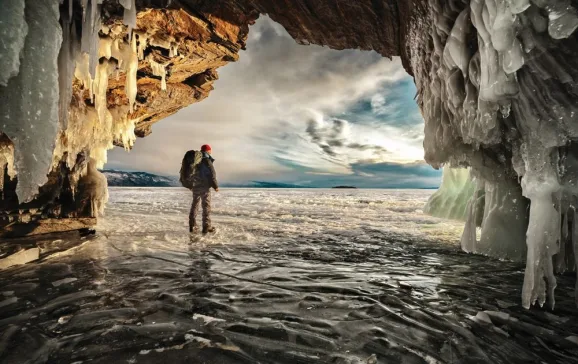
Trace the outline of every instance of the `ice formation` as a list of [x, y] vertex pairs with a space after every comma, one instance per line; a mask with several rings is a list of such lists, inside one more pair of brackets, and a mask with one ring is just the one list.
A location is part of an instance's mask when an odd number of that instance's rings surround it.
[[470, 178], [468, 169], [462, 168], [451, 168], [449, 166], [444, 167], [442, 181], [440, 188], [436, 192], [430, 199], [424, 208], [424, 212], [439, 217], [454, 219], [465, 219], [466, 215], [466, 207], [474, 192], [475, 187]]
[[150, 56], [149, 61], [152, 71], [152, 73], [156, 76], [162, 77], [161, 78], [161, 88], [164, 92], [165, 91], [167, 86], [166, 83], [166, 69], [167, 65], [162, 64], [158, 63], [151, 57]]
[[5, 177], [5, 172], [9, 177], [10, 179], [15, 178], [16, 174], [14, 167], [14, 149], [11, 143], [4, 141], [0, 133], [0, 190], [3, 190]]
[[104, 215], [104, 209], [109, 197], [108, 194], [108, 187], [106, 178], [97, 168], [95, 161], [91, 159], [88, 164], [87, 169], [87, 173], [80, 179], [78, 184], [80, 209], [90, 209], [90, 215], [95, 217]]
[[[26, 0], [24, 16], [28, 29], [25, 42], [19, 54], [20, 60], [18, 75], [11, 71], [7, 87], [0, 86], [0, 100], [2, 100], [2, 120], [0, 124], [2, 131], [14, 142], [14, 154], [15, 168], [18, 175], [17, 193], [21, 202], [29, 202], [38, 192], [38, 188], [46, 182], [46, 177], [52, 162], [52, 153], [59, 122], [59, 112], [58, 67], [57, 60], [62, 40], [62, 33], [59, 21], [59, 0], [48, 0], [44, 1]], [[6, 13], [4, 8], [3, 13], [18, 24], [23, 12]], [[20, 44], [11, 46], [7, 55], [11, 57]], [[19, 9], [13, 6], [10, 10]]]
[[132, 29], [136, 28], [137, 22], [137, 14], [135, 0], [119, 0], [120, 4], [125, 8], [124, 13], [124, 23], [128, 26], [129, 40], [132, 35]]
[[[101, 23], [101, 0], [68, 1], [62, 6], [68, 9], [61, 12], [59, 8], [62, 1], [9, 0], [5, 5], [5, 10], [0, 17], [0, 32], [2, 39], [0, 46], [0, 58], [4, 67], [0, 71], [0, 95], [3, 105], [1, 129], [12, 142], [0, 145], [0, 183], [4, 182], [5, 170], [11, 178], [18, 174], [17, 194], [21, 203], [32, 200], [38, 192], [38, 188], [46, 182], [48, 173], [59, 168], [60, 160], [64, 159], [71, 172], [71, 188], [75, 190], [76, 182], [86, 173], [86, 168], [77, 168], [78, 155], [85, 154], [85, 158], [92, 158], [94, 167], [102, 167], [106, 161], [106, 150], [111, 149], [116, 141], [127, 149], [131, 148], [136, 137], [134, 133], [135, 121], [128, 116], [133, 112], [137, 91], [138, 52], [144, 55], [146, 38], [139, 49], [135, 36], [127, 42], [123, 36], [127, 29], [117, 24], [112, 31]], [[126, 72], [126, 91], [129, 101], [128, 106], [117, 106], [109, 110], [107, 98], [108, 82], [111, 75]], [[121, 1], [126, 10], [126, 19], [129, 35], [136, 26], [136, 8], [134, 0]], [[73, 15], [76, 6], [82, 9], [81, 27], [77, 27]], [[75, 78], [80, 84], [80, 94], [73, 95], [73, 86]], [[86, 104], [82, 101], [86, 92], [89, 96], [91, 104]], [[77, 35], [77, 29], [83, 30]]]
[[0, 86], [7, 86], [8, 80], [12, 77], [17, 75], [20, 67], [20, 56], [23, 49], [28, 31], [28, 26], [25, 20], [25, 3], [21, 0], [7, 0], [2, 3], [3, 9], [0, 15], [0, 36], [2, 40], [0, 43], [0, 61], [2, 65], [0, 69]]
[[[410, 44], [416, 83], [420, 91], [419, 102], [426, 121], [424, 147], [427, 161], [433, 165], [470, 166], [477, 187], [467, 209], [467, 221], [462, 240], [463, 250], [516, 259], [526, 258], [527, 265], [522, 300], [526, 308], [535, 303], [544, 304], [547, 296], [554, 307], [555, 272], [575, 268], [576, 244], [572, 238], [578, 228], [573, 221], [577, 192], [574, 174], [578, 172], [573, 142], [578, 136], [578, 108], [576, 82], [578, 75], [571, 63], [574, 32], [578, 27], [578, 14], [572, 2], [567, 0], [472, 0], [468, 2], [431, 0], [430, 23], [417, 24], [412, 30], [414, 39], [423, 39]], [[481, 226], [481, 239], [477, 239], [476, 228]], [[558, 40], [567, 40], [571, 43], [567, 48]], [[424, 37], [431, 38], [431, 42], [423, 41]], [[429, 62], [433, 67], [422, 67]]]

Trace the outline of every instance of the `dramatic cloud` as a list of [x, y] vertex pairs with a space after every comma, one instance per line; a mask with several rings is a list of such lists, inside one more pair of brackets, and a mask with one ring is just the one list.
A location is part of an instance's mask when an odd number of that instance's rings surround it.
[[[271, 181], [322, 186], [333, 181], [349, 179], [366, 187], [388, 187], [408, 178], [416, 181], [415, 186], [432, 186], [438, 184], [440, 174], [423, 164], [423, 122], [413, 99], [415, 90], [412, 79], [406, 74], [398, 59], [391, 61], [375, 53], [351, 50], [337, 51], [317, 46], [299, 46], [280, 26], [264, 16], [251, 29], [246, 51], [242, 52], [240, 61], [219, 69], [220, 78], [208, 99], [185, 109], [155, 125], [151, 136], [138, 140], [133, 151], [128, 154], [119, 149], [110, 153], [108, 168], [139, 170], [168, 175], [178, 175], [182, 156], [185, 151], [207, 143], [212, 145], [219, 177], [224, 182], [243, 184], [252, 181]], [[370, 171], [373, 165], [383, 167], [378, 171]]]

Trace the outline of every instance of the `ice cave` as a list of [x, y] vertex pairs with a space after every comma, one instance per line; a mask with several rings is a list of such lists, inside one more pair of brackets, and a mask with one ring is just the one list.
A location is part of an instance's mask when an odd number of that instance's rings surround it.
[[425, 120], [425, 160], [435, 168], [444, 168], [443, 184], [425, 208], [435, 215], [466, 220], [461, 247], [468, 252], [527, 261], [521, 302], [527, 308], [534, 304], [555, 303], [556, 273], [578, 270], [578, 146], [578, 0], [297, 0], [293, 1], [251, 0], [3, 0], [0, 18], [0, 92], [2, 121], [0, 125], [0, 228], [4, 237], [91, 226], [107, 201], [106, 180], [98, 170], [107, 161], [107, 151], [115, 145], [130, 149], [137, 138], [149, 135], [152, 124], [209, 95], [219, 67], [238, 60], [238, 52], [245, 47], [249, 26], [263, 13], [282, 25], [299, 44], [320, 44], [331, 48], [375, 50], [385, 57], [400, 56], [408, 73], [413, 76], [418, 90], [416, 98]]

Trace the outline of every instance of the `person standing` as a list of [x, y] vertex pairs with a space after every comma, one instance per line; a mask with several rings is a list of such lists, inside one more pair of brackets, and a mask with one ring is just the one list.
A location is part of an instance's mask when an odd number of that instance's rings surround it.
[[[202, 234], [214, 233], [217, 230], [212, 226], [210, 217], [211, 211], [211, 187], [218, 193], [219, 189], [216, 174], [213, 164], [214, 159], [211, 155], [212, 151], [210, 146], [206, 144], [201, 147], [200, 155], [195, 151], [188, 152], [183, 161], [183, 167], [181, 170], [181, 181], [185, 187], [192, 189], [193, 199], [189, 217], [189, 232], [196, 233], [200, 230], [197, 224], [197, 219], [199, 208], [199, 203], [202, 207]], [[183, 183], [183, 170], [187, 164], [191, 170], [187, 178], [193, 181], [187, 184]], [[191, 157], [187, 156], [192, 152]]]

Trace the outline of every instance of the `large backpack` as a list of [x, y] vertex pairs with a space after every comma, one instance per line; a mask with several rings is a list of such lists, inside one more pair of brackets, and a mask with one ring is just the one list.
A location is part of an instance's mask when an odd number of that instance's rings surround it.
[[182, 161], [180, 173], [180, 181], [183, 187], [190, 189], [193, 189], [194, 185], [195, 175], [197, 171], [197, 166], [201, 163], [203, 155], [201, 151], [189, 150], [185, 155]]

